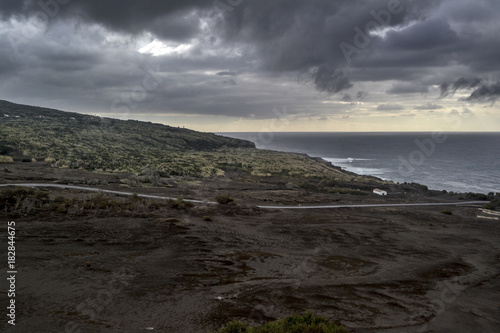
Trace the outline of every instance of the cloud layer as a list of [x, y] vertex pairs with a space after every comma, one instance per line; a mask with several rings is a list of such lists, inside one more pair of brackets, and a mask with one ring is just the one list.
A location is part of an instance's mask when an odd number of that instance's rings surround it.
[[38, 1], [24, 0], [14, 1], [0, 0], [0, 98], [85, 112], [222, 116], [261, 119], [268, 118], [273, 108], [289, 105], [289, 113], [306, 117], [349, 119], [384, 112], [394, 115], [412, 110], [417, 114], [431, 110], [439, 112], [472, 105], [496, 102], [500, 93], [500, 55], [498, 25], [500, 2], [493, 0], [371, 0], [310, 0], [224, 0], [148, 1], [46, 0]]

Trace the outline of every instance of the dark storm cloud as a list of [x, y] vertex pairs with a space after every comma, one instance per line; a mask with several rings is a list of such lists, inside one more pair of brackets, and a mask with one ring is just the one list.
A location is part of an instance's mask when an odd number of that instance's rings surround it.
[[[223, 29], [225, 39], [231, 41], [245, 40], [252, 44], [263, 69], [270, 71], [286, 71], [309, 72], [312, 76], [312, 81], [318, 90], [329, 93], [337, 93], [352, 87], [350, 80], [343, 72], [343, 68], [348, 67], [350, 61], [340, 46], [343, 43], [359, 49], [359, 34], [365, 35], [376, 28], [393, 27], [418, 18], [435, 5], [435, 0], [424, 4], [419, 1], [399, 1], [377, 0], [373, 1], [349, 0], [332, 1], [316, 0], [309, 1], [291, 0], [276, 0], [272, 1], [248, 1], [233, 13], [227, 14], [227, 20], [219, 26]], [[397, 48], [397, 42], [404, 42], [396, 39], [391, 45]], [[367, 50], [357, 50], [352, 56], [365, 52]], [[391, 14], [388, 10], [393, 10], [396, 14]], [[369, 42], [361, 41], [369, 47]]]
[[364, 91], [358, 91], [356, 94], [356, 98], [359, 100], [364, 100], [369, 94], [368, 92]]
[[450, 66], [454, 61], [462, 62], [457, 57], [466, 46], [467, 42], [461, 40], [448, 23], [425, 19], [422, 21], [414, 22], [409, 27], [398, 30], [388, 31], [384, 37], [376, 36], [372, 38], [371, 46], [367, 48], [366, 52], [353, 60], [351, 75], [358, 80], [370, 80], [375, 81], [396, 80], [402, 82], [388, 91], [389, 94], [422, 93], [427, 92], [428, 88], [413, 82], [420, 79], [433, 68]]
[[214, 4], [210, 1], [200, 0], [166, 1], [158, 0], [141, 1], [131, 0], [47, 0], [36, 1], [32, 0], [17, 1], [1, 0], [0, 5], [1, 15], [5, 18], [13, 16], [29, 16], [44, 13], [51, 19], [77, 18], [85, 21], [99, 24], [111, 29], [134, 34], [149, 31], [167, 39], [182, 40], [194, 37], [199, 30], [198, 17], [195, 12], [212, 8]]
[[[2, 91], [13, 96], [25, 96], [52, 101], [66, 98], [86, 106], [91, 102], [106, 106], [111, 101], [141, 85], [149, 68], [157, 68], [163, 84], [148, 94], [141, 107], [148, 111], [179, 110], [186, 113], [252, 115], [260, 117], [285, 99], [292, 100], [290, 96], [282, 99], [274, 97], [279, 88], [267, 89], [270, 79], [285, 78], [283, 85], [301, 82], [327, 94], [338, 94], [343, 102], [363, 101], [368, 94], [375, 99], [378, 91], [390, 94], [391, 101], [380, 101], [379, 110], [398, 111], [403, 99], [414, 94], [432, 94], [440, 84], [443, 98], [461, 89], [471, 94], [466, 101], [484, 101], [497, 100], [499, 84], [481, 79], [488, 73], [500, 73], [500, 55], [498, 25], [500, 0], [400, 0], [219, 0], [148, 1], [116, 0], [0, 0], [0, 74]], [[29, 26], [29, 19], [40, 13], [48, 16], [46, 29], [17, 45], [16, 53], [12, 51], [12, 34], [1, 34], [16, 22]], [[157, 39], [174, 49], [181, 44], [189, 46], [189, 51], [154, 57], [150, 54], [140, 54], [136, 51], [144, 46], [136, 41], [144, 38]], [[375, 91], [357, 91], [366, 88], [364, 82], [378, 82]], [[422, 110], [432, 110], [433, 105], [421, 101]], [[308, 79], [293, 81], [298, 76]]]
[[493, 84], [482, 84], [475, 90], [472, 93], [469, 97], [464, 100], [468, 101], [481, 101], [494, 102], [500, 98], [500, 81]]
[[[447, 82], [455, 82], [461, 75], [476, 76], [500, 71], [500, 48], [494, 46], [500, 42], [496, 27], [500, 8], [500, 2], [496, 1], [485, 0], [480, 2], [466, 1], [441, 1], [440, 6], [436, 6], [433, 12], [420, 19], [413, 22], [406, 28], [388, 31], [384, 37], [377, 36], [372, 39], [366, 53], [354, 58], [350, 75], [354, 81], [361, 80], [373, 80], [377, 81], [394, 80], [409, 82], [432, 76], [439, 77], [446, 68], [461, 66], [465, 69], [456, 74], [449, 72]], [[476, 8], [471, 16], [464, 19], [467, 14], [463, 8], [468, 8], [472, 7]], [[440, 84], [444, 81], [431, 80], [430, 85]]]
[[394, 50], [403, 50], [405, 51], [420, 50], [444, 49], [458, 42], [459, 40], [457, 33], [453, 31], [449, 23], [438, 20], [427, 20], [418, 23], [404, 30], [404, 32], [392, 31], [388, 33], [384, 45]]
[[[457, 36], [448, 23], [438, 19], [426, 20], [428, 13], [437, 8], [442, 1], [390, 0], [340, 0], [336, 1], [316, 0], [306, 1], [298, 0], [248, 1], [238, 1], [242, 4], [224, 12], [213, 28], [215, 38], [231, 46], [233, 42], [249, 44], [254, 53], [245, 55], [257, 57], [260, 70], [275, 72], [308, 72], [315, 87], [319, 90], [330, 94], [337, 93], [352, 87], [351, 74], [356, 78], [357, 73], [347, 73], [344, 69], [350, 65], [340, 44], [348, 44], [358, 50], [350, 56], [355, 60], [357, 56], [360, 61], [353, 64], [354, 69], [370, 67], [406, 68], [414, 66], [445, 64], [446, 60], [428, 50], [444, 50], [457, 42]], [[4, 15], [28, 15], [38, 12], [42, 6], [55, 13], [54, 19], [76, 17], [87, 22], [98, 23], [108, 28], [133, 34], [148, 31], [163, 39], [185, 40], [200, 33], [199, 18], [214, 16], [215, 8], [213, 1], [198, 0], [180, 1], [152, 1], [144, 2], [128, 0], [122, 1], [73, 0], [64, 5], [57, 5], [56, 0], [42, 0], [43, 6], [33, 1], [17, 1], [24, 6], [7, 1], [0, 2]], [[406, 25], [417, 22], [404, 31], [390, 31], [383, 41], [380, 37], [367, 35], [373, 30]], [[363, 80], [379, 80], [398, 75], [398, 70], [386, 70], [383, 76], [365, 71]], [[366, 52], [370, 55], [370, 59], [365, 59]], [[222, 0], [225, 4], [236, 3]], [[402, 79], [409, 77], [403, 74]]]
[[344, 94], [341, 99], [344, 102], [352, 102], [352, 100], [353, 100], [351, 95], [349, 94]]
[[461, 77], [452, 83], [448, 83], [446, 82], [441, 84], [440, 87], [441, 93], [441, 97], [447, 96], [447, 95], [456, 93], [457, 90], [466, 89], [471, 89], [476, 87], [480, 85], [483, 79], [479, 78], [469, 78]]
[[317, 69], [316, 69], [312, 76], [313, 77], [315, 86], [321, 91], [331, 94], [337, 93], [343, 90], [349, 89], [353, 86], [347, 77], [345, 77], [343, 72], [340, 70], [324, 66], [321, 66]]

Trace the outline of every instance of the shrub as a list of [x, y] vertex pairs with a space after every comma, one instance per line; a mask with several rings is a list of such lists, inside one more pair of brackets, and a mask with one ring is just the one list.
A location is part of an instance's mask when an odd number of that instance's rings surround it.
[[347, 333], [348, 331], [342, 326], [338, 326], [332, 323], [327, 322], [325, 318], [312, 315], [309, 311], [304, 315], [296, 315], [290, 316], [284, 319], [278, 319], [277, 321], [271, 322], [259, 327], [253, 327], [245, 323], [237, 321], [230, 322], [226, 326], [219, 330], [219, 333]]
[[496, 198], [492, 200], [487, 204], [483, 207], [486, 209], [493, 210], [497, 210], [495, 209], [500, 208], [500, 198]]
[[232, 202], [234, 202], [234, 199], [228, 195], [226, 194], [221, 194], [216, 197], [216, 201], [220, 204], [226, 205]]
[[219, 329], [219, 333], [241, 333], [251, 332], [255, 331], [250, 327], [249, 328], [248, 324], [237, 321], [233, 321], [233, 322], [228, 323], [225, 327], [220, 330]]
[[39, 209], [49, 202], [49, 198], [48, 193], [37, 190], [30, 188], [16, 188], [12, 189], [7, 189], [0, 192], [0, 209], [4, 209], [7, 211], [18, 211], [26, 213], [32, 213], [35, 209]]
[[358, 189], [340, 188], [333, 188], [328, 190], [329, 193], [347, 194], [354, 195], [368, 195], [368, 193], [364, 191], [362, 191]]
[[208, 222], [212, 221], [212, 220], [211, 216], [205, 216], [204, 215], [203, 220]]
[[489, 199], [487, 195], [482, 193], [478, 193], [468, 192], [470, 193], [466, 193], [466, 199], [479, 200], [487, 200]]
[[411, 185], [412, 185], [417, 189], [423, 191], [428, 191], [428, 187], [425, 185], [424, 185], [417, 183], [412, 182]]
[[485, 205], [482, 207], [485, 209], [491, 210], [495, 210], [496, 209], [496, 205], [492, 203], [489, 203]]
[[0, 158], [0, 163], [12, 163], [14, 162], [12, 157], [4, 155], [1, 155]]
[[179, 198], [175, 200], [169, 200], [169, 207], [174, 209], [185, 210], [186, 210], [193, 207], [195, 205], [191, 202], [185, 201], [183, 199]]
[[[66, 197], [59, 195], [51, 199], [47, 192], [29, 188], [15, 188], [0, 191], [0, 210], [4, 210], [10, 212], [25, 213], [46, 212], [48, 211], [72, 215], [82, 215], [91, 212], [96, 213], [100, 211], [145, 213], [161, 209], [163, 204], [156, 201], [142, 198], [137, 195], [133, 195], [126, 198], [118, 197], [100, 192], [90, 195], [80, 195], [78, 198], [74, 197]], [[172, 201], [172, 205], [179, 209], [186, 209], [192, 206], [192, 203], [181, 200]]]
[[448, 215], [452, 215], [452, 211], [450, 210], [444, 210], [440, 213]]

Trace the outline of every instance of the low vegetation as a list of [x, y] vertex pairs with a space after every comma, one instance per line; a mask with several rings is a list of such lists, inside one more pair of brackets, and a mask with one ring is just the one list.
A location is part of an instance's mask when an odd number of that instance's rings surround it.
[[15, 188], [0, 190], [0, 210], [11, 213], [18, 214], [30, 214], [50, 212], [74, 216], [77, 215], [86, 215], [92, 213], [146, 213], [158, 211], [163, 209], [188, 210], [194, 205], [190, 202], [187, 202], [181, 199], [173, 200], [156, 200], [144, 198], [135, 195], [124, 197], [104, 193], [64, 195], [64, 196], [58, 195], [51, 197], [48, 192], [36, 189], [28, 188]]
[[299, 188], [309, 191], [314, 192], [326, 193], [339, 194], [362, 195], [368, 195], [368, 192], [357, 187], [360, 187], [366, 189], [370, 188], [370, 184], [374, 181], [371, 179], [364, 179], [361, 181], [353, 179], [346, 183], [345, 181], [340, 181], [337, 179], [327, 179], [314, 180], [305, 182], [299, 184]]
[[485, 209], [494, 210], [500, 210], [500, 196], [497, 196], [497, 197], [491, 200], [490, 203], [489, 203], [484, 206]]
[[226, 194], [221, 194], [216, 197], [216, 201], [220, 204], [226, 205], [232, 202], [234, 202], [234, 199], [228, 195]]
[[146, 122], [126, 121], [23, 105], [0, 101], [1, 118], [0, 129], [2, 140], [0, 147], [0, 156], [7, 161], [11, 158], [17, 161], [33, 162], [33, 160], [50, 162], [56, 167], [83, 168], [93, 170], [101, 169], [110, 171], [121, 170], [138, 172], [149, 165], [159, 166], [158, 170], [165, 170], [172, 174], [198, 174], [202, 172], [202, 165], [189, 159], [183, 159], [179, 152], [214, 151], [221, 148], [253, 148], [254, 144], [248, 141], [224, 137], [210, 133], [203, 133], [181, 128]]
[[169, 200], [168, 203], [169, 207], [174, 209], [183, 210], [187, 210], [190, 208], [194, 207], [194, 205], [193, 203], [188, 201], [183, 201], [185, 200], [178, 198], [180, 199], [173, 200]]
[[249, 325], [249, 324], [238, 321], [234, 321], [228, 324], [219, 330], [219, 333], [347, 333], [348, 331], [342, 326], [338, 326], [332, 323], [326, 321], [326, 319], [322, 317], [312, 315], [309, 311], [304, 315], [293, 315], [286, 318], [264, 324], [263, 326], [255, 327]]
[[12, 157], [10, 156], [0, 155], [0, 163], [13, 163], [14, 161]]
[[485, 200], [483, 201], [489, 200], [489, 196], [485, 194], [481, 193], [477, 193], [470, 192], [466, 193], [464, 199], [469, 200]]

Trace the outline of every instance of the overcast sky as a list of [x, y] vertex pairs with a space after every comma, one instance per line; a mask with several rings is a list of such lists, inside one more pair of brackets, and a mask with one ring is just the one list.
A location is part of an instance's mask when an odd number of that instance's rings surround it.
[[81, 0], [0, 0], [0, 99], [21, 103], [118, 118], [146, 120], [207, 131], [435, 131], [500, 131], [500, 0], [291, 0]]

